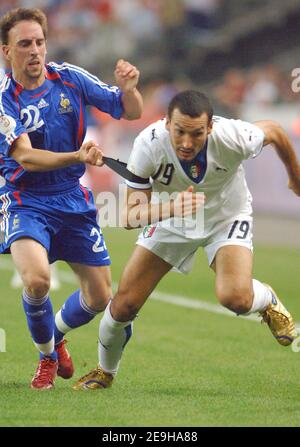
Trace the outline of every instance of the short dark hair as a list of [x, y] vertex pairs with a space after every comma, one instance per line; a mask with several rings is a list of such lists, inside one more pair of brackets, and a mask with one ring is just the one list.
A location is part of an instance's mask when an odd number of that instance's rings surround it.
[[0, 23], [0, 27], [1, 39], [3, 45], [8, 45], [8, 35], [10, 30], [19, 22], [24, 20], [37, 22], [42, 28], [45, 39], [47, 38], [47, 34], [48, 30], [47, 21], [46, 15], [40, 9], [34, 8], [17, 8], [7, 12], [1, 19]]
[[186, 90], [179, 93], [174, 96], [169, 104], [168, 109], [168, 117], [171, 119], [174, 109], [178, 109], [182, 114], [187, 115], [193, 118], [198, 117], [204, 113], [206, 113], [208, 117], [208, 121], [210, 122], [212, 118], [213, 114], [213, 109], [211, 104], [209, 100], [206, 95], [202, 93], [195, 90]]

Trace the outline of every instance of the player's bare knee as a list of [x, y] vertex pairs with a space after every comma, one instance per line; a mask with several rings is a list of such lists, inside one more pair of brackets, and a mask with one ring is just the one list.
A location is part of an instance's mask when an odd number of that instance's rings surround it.
[[87, 305], [92, 309], [96, 311], [100, 312], [104, 311], [108, 304], [110, 300], [113, 292], [108, 290], [106, 294], [104, 295], [95, 295], [87, 294], [83, 297]]
[[138, 313], [139, 307], [137, 306], [133, 303], [127, 302], [123, 307], [123, 319], [125, 316], [127, 321], [132, 320], [136, 317], [137, 313]]
[[45, 296], [49, 292], [50, 286], [50, 279], [49, 275], [41, 273], [42, 274], [28, 275], [24, 275], [23, 279], [24, 285], [26, 290], [30, 296], [37, 299], [37, 300]]
[[234, 288], [225, 290], [225, 289], [221, 290], [217, 290], [217, 296], [219, 300], [220, 304], [232, 311], [241, 314], [247, 313], [251, 308], [252, 304], [252, 300], [253, 300], [251, 291], [247, 288], [240, 287], [242, 288]]
[[137, 305], [132, 302], [128, 301], [129, 300], [118, 299], [118, 295], [116, 295], [111, 305], [110, 310], [113, 317], [116, 321], [129, 321], [133, 320], [136, 316], [138, 312], [139, 308]]

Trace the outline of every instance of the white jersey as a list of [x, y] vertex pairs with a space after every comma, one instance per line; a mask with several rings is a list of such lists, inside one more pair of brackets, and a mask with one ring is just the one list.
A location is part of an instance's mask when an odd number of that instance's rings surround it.
[[218, 226], [230, 221], [233, 216], [252, 215], [252, 197], [248, 189], [243, 168], [241, 164], [244, 160], [257, 156], [263, 147], [264, 137], [263, 131], [255, 125], [243, 121], [214, 116], [212, 133], [208, 136], [207, 153], [207, 168], [204, 176], [199, 183], [193, 182], [184, 171], [170, 141], [169, 132], [165, 127], [165, 119], [157, 121], [142, 131], [135, 140], [134, 147], [128, 162], [128, 169], [133, 173], [144, 178], [150, 178], [149, 183], [142, 186], [127, 180], [128, 187], [140, 189], [152, 187], [153, 191], [173, 193], [185, 190], [193, 184], [195, 192], [204, 192], [206, 198], [204, 210], [204, 232], [201, 237], [209, 237], [213, 231], [217, 230]]

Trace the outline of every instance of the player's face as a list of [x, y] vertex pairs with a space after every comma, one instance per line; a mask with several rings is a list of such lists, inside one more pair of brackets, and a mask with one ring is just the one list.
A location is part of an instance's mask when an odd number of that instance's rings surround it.
[[19, 21], [9, 32], [9, 36], [8, 45], [3, 45], [3, 52], [6, 59], [11, 64], [15, 79], [19, 82], [26, 88], [35, 88], [40, 85], [41, 85], [44, 80], [44, 68], [46, 52], [46, 47], [45, 38], [41, 27], [37, 22], [31, 21]]
[[171, 142], [178, 158], [183, 161], [190, 161], [194, 159], [204, 146], [208, 136], [212, 130], [212, 122], [208, 122], [208, 117], [206, 113], [204, 113], [198, 117], [194, 118], [183, 114], [178, 109], [174, 109], [171, 118], [167, 117], [166, 128], [169, 130]]

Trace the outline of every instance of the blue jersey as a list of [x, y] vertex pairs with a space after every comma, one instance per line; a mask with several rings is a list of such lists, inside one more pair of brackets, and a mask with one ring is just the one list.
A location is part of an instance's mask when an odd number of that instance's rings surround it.
[[79, 178], [84, 174], [85, 164], [79, 164], [46, 172], [28, 172], [8, 155], [12, 143], [22, 134], [27, 132], [33, 148], [43, 149], [55, 152], [71, 152], [79, 149], [85, 137], [87, 124], [86, 105], [91, 105], [119, 120], [123, 112], [121, 100], [122, 92], [118, 87], [105, 84], [96, 77], [79, 67], [65, 63], [59, 64], [52, 62], [45, 66], [46, 79], [41, 86], [33, 90], [27, 90], [14, 80], [11, 72], [4, 76], [0, 86], [0, 174], [6, 179], [6, 185], [9, 189], [34, 192], [38, 191], [49, 192], [62, 191], [78, 184]]

